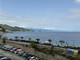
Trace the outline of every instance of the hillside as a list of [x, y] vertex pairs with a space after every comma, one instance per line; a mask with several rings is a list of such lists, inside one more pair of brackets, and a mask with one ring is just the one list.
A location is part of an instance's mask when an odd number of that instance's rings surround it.
[[6, 32], [7, 31], [25, 31], [32, 32], [34, 31], [30, 29], [26, 29], [19, 27], [16, 26], [14, 27], [4, 24], [0, 24], [0, 26], [4, 28]]

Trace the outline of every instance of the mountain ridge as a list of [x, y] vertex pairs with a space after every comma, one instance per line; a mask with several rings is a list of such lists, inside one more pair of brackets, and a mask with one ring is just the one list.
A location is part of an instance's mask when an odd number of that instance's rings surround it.
[[53, 30], [47, 29], [43, 29], [31, 28], [26, 28], [29, 29], [34, 30], [36, 32], [65, 32], [67, 31], [57, 30]]
[[30, 29], [26, 29], [21, 27], [13, 26], [15, 27], [5, 24], [0, 24], [0, 26], [4, 28], [6, 32], [7, 31], [23, 31], [34, 32], [34, 31]]

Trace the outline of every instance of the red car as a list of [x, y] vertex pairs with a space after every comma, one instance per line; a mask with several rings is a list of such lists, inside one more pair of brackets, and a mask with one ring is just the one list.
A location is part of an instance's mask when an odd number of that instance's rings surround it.
[[19, 49], [22, 49], [20, 48], [16, 48], [11, 52], [15, 53], [13, 52]]

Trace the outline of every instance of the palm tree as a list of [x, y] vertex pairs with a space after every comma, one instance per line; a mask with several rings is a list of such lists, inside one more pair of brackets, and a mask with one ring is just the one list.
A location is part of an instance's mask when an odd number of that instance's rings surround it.
[[50, 39], [48, 41], [51, 45], [52, 40]]
[[20, 37], [21, 39], [22, 41], [24, 37]]
[[68, 43], [66, 41], [66, 46], [68, 46]]
[[16, 41], [19, 37], [17, 36], [15, 36]]
[[32, 38], [28, 38], [29, 42], [31, 39]]
[[41, 40], [38, 38], [35, 40], [38, 42]]
[[66, 42], [62, 40], [58, 41], [61, 43], [61, 47], [63, 44], [64, 43]]

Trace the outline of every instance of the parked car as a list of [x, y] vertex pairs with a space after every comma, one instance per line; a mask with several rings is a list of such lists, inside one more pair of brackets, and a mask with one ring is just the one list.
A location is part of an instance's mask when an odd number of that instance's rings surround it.
[[30, 60], [35, 60], [35, 57], [30, 57]]
[[15, 54], [19, 54], [17, 53], [23, 50], [22, 49], [18, 49], [14, 51]]
[[[12, 48], [14, 47], [7, 45], [3, 45], [5, 46], [1, 46], [2, 50], [13, 52], [14, 53], [19, 55], [17, 56], [22, 56], [26, 58], [28, 60], [43, 60], [45, 59], [38, 58], [33, 55], [26, 53], [24, 51], [23, 52], [21, 48]], [[0, 60], [11, 60], [11, 59], [4, 56], [0, 54]]]
[[26, 53], [24, 51], [24, 54], [23, 52], [21, 56], [23, 56], [23, 58]]
[[27, 53], [23, 56], [28, 59], [34, 55], [28, 54]]
[[12, 52], [17, 48], [13, 48], [9, 51]]
[[4, 57], [0, 59], [1, 60], [12, 60], [10, 58]]
[[9, 50], [13, 48], [13, 46], [8, 45], [4, 45], [2, 48], [2, 50], [8, 51]]
[[24, 51], [19, 51], [18, 54], [20, 56], [22, 56], [24, 53]]
[[0, 48], [1, 50], [3, 46], [0, 46]]
[[45, 59], [39, 58], [35, 58], [35, 60], [43, 60]]
[[14, 48], [11, 50], [10, 51], [14, 53], [16, 50], [20, 49], [22, 48]]
[[4, 57], [6, 56], [0, 55], [0, 59]]
[[13, 49], [14, 48], [7, 48], [7, 51], [9, 51]]
[[43, 60], [45, 59], [39, 58], [39, 60]]
[[7, 51], [8, 48], [4, 47], [2, 47], [2, 51], [3, 50]]
[[26, 60], [30, 60], [31, 57], [35, 57], [33, 55], [29, 54], [28, 53], [25, 57], [28, 59]]
[[5, 47], [3, 45], [2, 50], [5, 50]]

